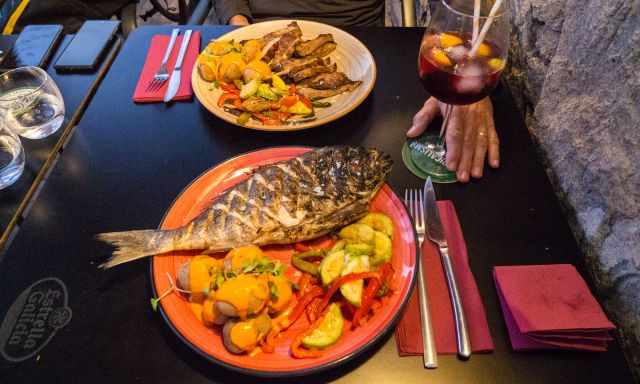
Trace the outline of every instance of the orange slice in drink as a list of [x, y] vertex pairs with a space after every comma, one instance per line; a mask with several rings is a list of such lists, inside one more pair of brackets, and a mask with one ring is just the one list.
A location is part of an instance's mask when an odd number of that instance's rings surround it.
[[435, 61], [435, 62], [441, 66], [445, 67], [449, 67], [453, 65], [452, 61], [451, 61], [447, 55], [442, 49], [436, 48], [435, 47], [431, 49], [431, 56]]
[[455, 35], [446, 33], [441, 33], [440, 36], [440, 46], [443, 48], [447, 48], [463, 44], [463, 40], [459, 37]]

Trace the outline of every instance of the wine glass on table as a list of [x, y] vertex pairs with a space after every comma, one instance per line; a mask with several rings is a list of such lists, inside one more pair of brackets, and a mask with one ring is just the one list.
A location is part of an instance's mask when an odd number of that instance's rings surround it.
[[410, 146], [414, 154], [413, 160], [416, 165], [436, 182], [453, 182], [457, 180], [455, 172], [449, 171], [445, 165], [446, 153], [445, 133], [453, 110], [461, 106], [475, 103], [483, 99], [494, 89], [505, 66], [508, 51], [510, 26], [508, 14], [508, 0], [441, 0], [441, 4], [434, 13], [424, 33], [419, 52], [418, 67], [419, 76], [424, 87], [430, 95], [446, 105], [444, 109], [442, 126], [439, 133], [426, 134], [411, 142]]

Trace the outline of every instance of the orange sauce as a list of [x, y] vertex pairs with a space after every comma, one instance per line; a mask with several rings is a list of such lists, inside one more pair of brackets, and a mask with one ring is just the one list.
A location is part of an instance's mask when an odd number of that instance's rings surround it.
[[191, 302], [190, 305], [191, 309], [195, 315], [198, 320], [201, 321], [203, 320], [202, 315], [203, 309], [203, 305], [199, 303], [197, 303]]
[[211, 281], [222, 267], [222, 261], [218, 260], [206, 255], [199, 255], [192, 259], [189, 265], [189, 282], [191, 294], [191, 301], [201, 303], [206, 299], [209, 289]]
[[282, 276], [270, 276], [270, 281], [275, 285], [277, 298], [275, 301], [272, 297], [270, 306], [274, 312], [279, 312], [285, 309], [289, 303], [292, 297], [292, 292], [291, 285], [289, 281], [286, 277]]
[[249, 351], [253, 349], [257, 345], [259, 336], [257, 328], [254, 325], [254, 321], [248, 321], [244, 322], [241, 322], [232, 327], [230, 334], [231, 341], [239, 348], [245, 351]]
[[232, 249], [225, 257], [225, 259], [230, 259], [231, 265], [231, 269], [234, 271], [239, 271], [243, 269], [247, 264], [250, 264], [265, 256], [262, 251], [259, 247], [251, 245], [252, 246], [245, 246]]
[[267, 283], [264, 279], [256, 277], [252, 275], [240, 275], [224, 282], [216, 293], [215, 297], [217, 301], [223, 301], [232, 305], [235, 309], [240, 318], [244, 319], [249, 315], [257, 314], [264, 306], [269, 296], [269, 289]]

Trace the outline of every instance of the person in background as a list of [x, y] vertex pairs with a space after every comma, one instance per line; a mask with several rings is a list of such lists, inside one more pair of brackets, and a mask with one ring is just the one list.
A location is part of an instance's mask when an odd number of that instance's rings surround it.
[[359, 25], [364, 26], [384, 26], [384, 0], [346, 0], [342, 1], [328, 0], [318, 0], [314, 1], [302, 0], [217, 0], [213, 2], [216, 14], [222, 23], [234, 25], [246, 25], [250, 23], [280, 18], [311, 20], [339, 26]]
[[[214, 4], [216, 12], [222, 23], [241, 26], [256, 22], [280, 18], [307, 19], [338, 26], [384, 26], [384, 0], [360, 0], [356, 1], [322, 0], [313, 1], [297, 0], [216, 0]], [[482, 178], [486, 160], [490, 167], [496, 168], [500, 165], [499, 152], [499, 140], [495, 128], [491, 100], [487, 97], [479, 102], [464, 106], [457, 106], [453, 109], [450, 122], [446, 134], [446, 142], [447, 148], [446, 163], [448, 170], [455, 171], [460, 182], [467, 182], [472, 178]], [[431, 96], [413, 118], [412, 125], [406, 133], [407, 137], [417, 137], [426, 130], [430, 122], [444, 111], [444, 104], [440, 103]]]

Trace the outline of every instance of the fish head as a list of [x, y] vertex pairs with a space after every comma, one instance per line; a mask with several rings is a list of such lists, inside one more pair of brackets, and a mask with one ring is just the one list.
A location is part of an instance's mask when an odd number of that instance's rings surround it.
[[384, 183], [392, 167], [392, 161], [389, 155], [376, 149], [351, 146], [345, 146], [343, 147], [330, 147], [324, 150], [330, 152], [324, 155], [331, 160], [326, 163], [330, 165], [327, 174], [332, 175], [340, 175], [340, 179], [344, 180], [346, 187], [350, 193], [369, 199], [375, 194]]

